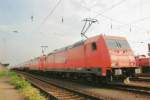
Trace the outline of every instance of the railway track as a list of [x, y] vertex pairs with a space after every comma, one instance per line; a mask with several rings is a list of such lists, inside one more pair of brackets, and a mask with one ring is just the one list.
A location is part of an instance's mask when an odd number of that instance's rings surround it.
[[150, 82], [150, 77], [133, 77], [129, 78], [130, 81], [134, 81], [145, 82]]
[[[143, 96], [146, 95], [150, 96], [150, 88], [145, 87], [133, 86], [122, 84], [106, 84], [102, 86], [96, 85], [95, 84], [94, 89], [92, 84], [91, 88], [92, 86], [92, 88], [89, 89], [85, 87], [84, 89], [84, 87], [74, 88], [75, 85], [71, 83], [73, 85], [69, 86], [70, 82], [69, 84], [66, 84], [66, 80], [63, 81], [65, 82], [59, 80], [59, 82], [52, 79], [51, 81], [51, 79], [40, 76], [37, 77], [37, 76], [26, 73], [25, 74], [24, 76], [34, 85], [39, 88], [39, 85], [37, 83], [40, 83], [40, 89], [47, 92], [50, 96], [49, 98], [64, 100], [62, 98], [69, 100], [97, 100], [101, 99], [105, 100], [107, 99], [112, 100], [116, 100], [117, 98], [107, 96], [107, 93], [105, 96], [95, 92], [96, 93], [91, 92], [91, 89], [95, 91], [99, 88], [108, 89], [123, 91], [137, 94], [142, 94]], [[42, 85], [40, 82], [35, 82], [35, 83], [31, 82], [34, 80], [42, 81]], [[48, 86], [52, 84], [52, 86], [55, 86], [55, 88]], [[74, 81], [73, 83], [77, 83], [80, 84], [80, 83]], [[86, 83], [87, 87], [91, 87], [90, 86], [89, 84], [87, 85]], [[23, 72], [18, 72], [23, 74], [25, 73]], [[82, 85], [85, 86], [84, 82]], [[49, 87], [50, 89], [50, 90], [48, 89]], [[28, 77], [29, 74], [29, 79]], [[45, 88], [42, 87], [44, 86]], [[45, 83], [46, 81], [46, 85]], [[61, 91], [60, 89], [61, 87]], [[95, 88], [96, 90], [94, 90]], [[46, 90], [47, 89], [49, 90]], [[66, 91], [68, 92], [65, 92]], [[62, 93], [64, 94], [61, 94]]]
[[142, 73], [138, 75], [136, 76], [138, 77], [150, 77], [150, 73]]
[[19, 72], [19, 74], [24, 76], [30, 83], [41, 90], [48, 95], [48, 100], [100, 100], [100, 98], [96, 97], [94, 97], [94, 96], [79, 92], [75, 90], [70, 89], [59, 86], [56, 82], [56, 85], [54, 82], [50, 83], [50, 81], [44, 80], [42, 77], [42, 79], [39, 77], [37, 77], [28, 73], [17, 71], [18, 74]]
[[145, 95], [146, 95], [150, 96], [150, 88], [149, 87], [137, 86], [132, 85], [120, 84], [109, 84], [105, 85], [106, 88], [110, 88], [119, 90], [131, 92], [140, 94]]
[[[125, 91], [138, 94], [146, 95], [150, 96], [150, 87], [145, 86], [141, 85], [134, 85], [122, 83], [118, 83], [112, 82], [114, 83], [107, 83], [105, 84], [101, 83], [103, 84], [99, 84], [95, 83], [91, 85], [94, 86], [98, 88], [100, 88], [113, 89], [118, 90]], [[77, 83], [85, 85], [84, 84], [86, 83], [78, 82]], [[92, 86], [90, 85], [92, 84], [88, 83], [89, 86]], [[75, 82], [77, 81], [72, 81]]]
[[[125, 91], [138, 94], [146, 95], [150, 96], [150, 87], [145, 86], [141, 85], [134, 85], [121, 83], [117, 83], [113, 82], [115, 83], [110, 83], [102, 84], [98, 85], [100, 84], [94, 84], [96, 85], [92, 84], [92, 86], [94, 86], [98, 88], [100, 88], [113, 89], [118, 90]], [[91, 83], [87, 84], [90, 85], [90, 84]]]

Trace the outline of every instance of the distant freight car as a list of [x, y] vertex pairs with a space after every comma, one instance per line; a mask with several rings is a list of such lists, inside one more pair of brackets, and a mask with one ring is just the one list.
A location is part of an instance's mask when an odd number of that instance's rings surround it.
[[90, 77], [94, 78], [96, 77], [100, 78], [101, 77], [106, 78], [110, 80], [114, 77], [119, 76], [128, 76], [136, 74], [141, 72], [140, 68], [137, 67], [133, 52], [130, 47], [127, 41], [124, 37], [109, 36], [101, 35], [97, 35], [99, 36], [92, 37], [87, 39], [83, 41], [80, 41], [72, 45], [59, 49], [56, 50], [48, 54], [35, 59], [31, 60], [28, 62], [29, 66], [23, 66], [31, 70], [40, 70], [48, 72], [54, 74], [63, 76], [82, 77]]

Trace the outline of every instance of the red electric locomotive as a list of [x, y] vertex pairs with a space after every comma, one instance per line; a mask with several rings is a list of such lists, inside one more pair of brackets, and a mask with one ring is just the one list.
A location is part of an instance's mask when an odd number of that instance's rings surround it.
[[136, 62], [137, 66], [140, 66], [142, 70], [143, 73], [150, 73], [150, 57], [146, 57], [145, 55], [141, 55], [134, 57], [136, 58]]
[[101, 76], [105, 77], [110, 78], [117, 76], [128, 76], [136, 74], [141, 72], [140, 68], [137, 67], [136, 64], [133, 52], [130, 47], [127, 41], [124, 37], [109, 36], [101, 35], [97, 35], [99, 36], [92, 37], [87, 39], [83, 41], [80, 41], [74, 44], [54, 51], [45, 56], [40, 57], [28, 62], [30, 66], [28, 66], [28, 69], [34, 70], [38, 70], [47, 71], [54, 74], [55, 73], [60, 75], [64, 75], [71, 76], [69, 75], [82, 76], [92, 76], [97, 77]]

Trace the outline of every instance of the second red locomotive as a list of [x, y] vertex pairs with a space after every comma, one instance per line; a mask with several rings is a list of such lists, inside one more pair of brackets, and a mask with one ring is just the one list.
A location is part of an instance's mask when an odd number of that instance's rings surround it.
[[142, 73], [150, 73], [150, 57], [148, 55], [148, 57], [145, 55], [140, 55], [135, 57], [136, 59], [137, 66], [140, 66], [142, 70]]

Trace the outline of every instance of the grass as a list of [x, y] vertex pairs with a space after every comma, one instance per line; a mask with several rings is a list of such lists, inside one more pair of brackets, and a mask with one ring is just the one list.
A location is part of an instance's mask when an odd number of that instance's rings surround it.
[[0, 77], [7, 76], [5, 77], [10, 77], [11, 81], [10, 79], [10, 83], [16, 87], [16, 89], [20, 90], [22, 93], [27, 99], [28, 100], [45, 100], [45, 98], [43, 96], [42, 97], [40, 93], [36, 88], [32, 87], [30, 83], [26, 81], [23, 77], [17, 75], [15, 72], [11, 71], [0, 71]]

